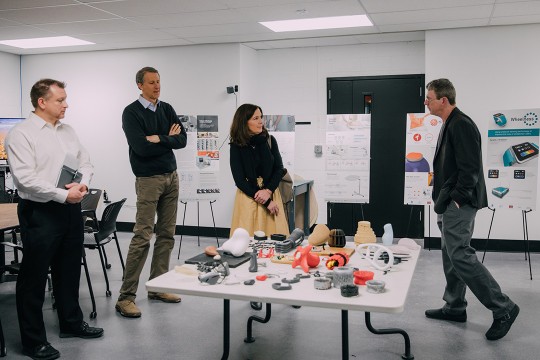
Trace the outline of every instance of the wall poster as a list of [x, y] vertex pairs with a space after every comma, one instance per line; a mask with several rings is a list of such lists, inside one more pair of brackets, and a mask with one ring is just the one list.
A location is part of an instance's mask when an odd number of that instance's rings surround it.
[[216, 200], [219, 196], [220, 192], [219, 181], [219, 147], [218, 116], [212, 115], [177, 115], [180, 121], [186, 130], [187, 134], [187, 144], [185, 149], [175, 150], [178, 166], [178, 171], [180, 186], [180, 201]]
[[325, 168], [326, 173], [324, 197], [326, 201], [337, 202], [362, 203], [369, 203], [370, 156], [371, 120], [371, 114], [348, 114], [344, 115], [327, 115], [326, 138], [326, 149]]
[[263, 122], [265, 127], [276, 140], [277, 142], [284, 166], [293, 178], [294, 170], [295, 144], [295, 116], [291, 115], [263, 115]]
[[442, 119], [428, 113], [409, 113], [406, 117], [406, 147], [404, 163], [405, 164], [404, 205], [432, 205], [433, 173], [433, 160], [436, 148], [438, 138], [442, 125]]
[[540, 109], [519, 109], [517, 110], [508, 110], [494, 111], [488, 119], [488, 130], [487, 159], [484, 167], [486, 171], [485, 175], [489, 207], [494, 208], [515, 208], [525, 210], [535, 210], [537, 200], [538, 164], [540, 123], [539, 121]]

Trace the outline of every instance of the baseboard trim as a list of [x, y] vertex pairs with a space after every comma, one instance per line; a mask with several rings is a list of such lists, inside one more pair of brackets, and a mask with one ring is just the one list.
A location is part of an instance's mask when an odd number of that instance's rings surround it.
[[[204, 237], [216, 237], [216, 233], [218, 238], [229, 238], [230, 228], [218, 228], [208, 227], [186, 226], [177, 225], [175, 231], [175, 235], [199, 236]], [[127, 232], [133, 232], [134, 223], [128, 222], [117, 222], [117, 227], [118, 231]]]
[[[522, 240], [489, 239], [487, 243], [487, 252], [525, 252], [525, 242]], [[427, 236], [424, 240], [424, 249], [441, 249], [441, 237], [433, 237], [429, 238]], [[484, 250], [486, 246], [486, 239], [477, 239], [473, 238], [471, 241], [471, 246], [479, 252]], [[536, 240], [529, 240], [529, 251], [535, 253], [540, 252], [540, 241]]]

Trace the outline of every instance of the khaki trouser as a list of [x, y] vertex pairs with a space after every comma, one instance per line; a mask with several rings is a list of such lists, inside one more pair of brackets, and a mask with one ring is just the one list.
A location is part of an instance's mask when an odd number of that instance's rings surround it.
[[148, 255], [152, 235], [154, 228], [154, 221], [157, 213], [157, 220], [155, 224], [156, 237], [152, 259], [149, 279], [152, 279], [168, 271], [171, 252], [174, 245], [174, 236], [176, 224], [179, 189], [178, 177], [176, 172], [148, 177], [136, 177], [137, 208], [136, 221], [133, 231], [134, 235], [130, 244], [126, 261], [123, 285], [120, 290], [119, 300], [134, 300], [136, 296], [140, 275]]

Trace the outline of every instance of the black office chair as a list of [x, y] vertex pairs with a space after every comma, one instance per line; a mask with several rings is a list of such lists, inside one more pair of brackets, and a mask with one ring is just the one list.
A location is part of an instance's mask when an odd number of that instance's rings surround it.
[[[107, 262], [104, 252], [104, 246], [112, 240], [115, 240], [122, 267], [124, 273], [125, 269], [125, 266], [116, 231], [116, 220], [121, 209], [126, 200], [126, 198], [110, 204], [105, 208], [100, 222], [95, 222], [95, 227], [86, 227], [87, 231], [85, 234], [84, 245], [85, 249], [98, 250], [106, 283], [106, 296], [110, 298], [111, 294], [107, 271], [110, 266]], [[88, 278], [89, 284], [91, 280]]]
[[97, 217], [96, 212], [102, 192], [102, 190], [98, 189], [94, 189], [90, 188], [85, 196], [81, 202], [81, 212], [86, 225], [87, 221], [92, 223], [88, 226], [93, 226], [97, 221]]

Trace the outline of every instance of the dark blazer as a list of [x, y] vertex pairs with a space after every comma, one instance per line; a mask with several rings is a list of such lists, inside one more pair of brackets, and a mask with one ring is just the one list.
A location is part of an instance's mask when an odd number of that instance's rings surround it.
[[432, 197], [434, 201], [434, 211], [439, 214], [444, 213], [449, 203], [453, 200], [460, 206], [468, 204], [478, 209], [488, 206], [483, 170], [480, 132], [472, 119], [463, 113], [456, 107], [450, 114], [443, 127], [441, 136], [435, 154], [433, 163], [434, 171], [434, 181]]

